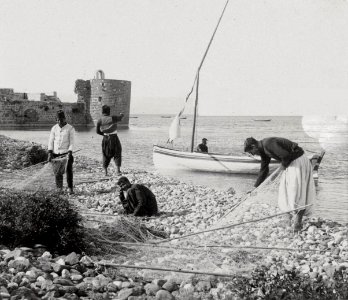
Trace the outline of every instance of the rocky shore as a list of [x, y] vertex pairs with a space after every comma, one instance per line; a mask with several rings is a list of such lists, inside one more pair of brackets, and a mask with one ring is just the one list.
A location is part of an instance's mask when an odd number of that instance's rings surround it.
[[[148, 227], [165, 232], [171, 240], [157, 245], [128, 245], [125, 252], [115, 256], [96, 257], [73, 253], [67, 255], [51, 254], [41, 245], [31, 248], [8, 249], [0, 246], [0, 299], [111, 299], [304, 299], [348, 299], [348, 225], [317, 218], [305, 218], [303, 230], [297, 234], [293, 233], [285, 215], [271, 217], [279, 213], [278, 208], [269, 201], [255, 203], [246, 201], [234, 210], [226, 222], [221, 223], [221, 218], [246, 196], [236, 195], [232, 189], [224, 192], [201, 186], [195, 186], [153, 173], [123, 168], [123, 172], [131, 181], [144, 184], [150, 188], [157, 197], [160, 214], [157, 218], [137, 218]], [[104, 178], [99, 162], [80, 156], [75, 157], [75, 194], [70, 196], [70, 201], [78, 208], [85, 219], [86, 226], [97, 226], [104, 223], [112, 223], [119, 215], [121, 210], [116, 187], [117, 177]], [[0, 176], [10, 173], [19, 166], [11, 166], [18, 156], [3, 151], [0, 160], [7, 161]], [[0, 136], [0, 143], [21, 151], [31, 146]], [[229, 224], [246, 223], [242, 225], [181, 238], [186, 235], [214, 228], [218, 221], [222, 228]], [[156, 269], [189, 270], [208, 274], [195, 274], [156, 270]], [[254, 220], [265, 218], [270, 217], [258, 222], [247, 223]], [[105, 263], [115, 266], [106, 268]]]

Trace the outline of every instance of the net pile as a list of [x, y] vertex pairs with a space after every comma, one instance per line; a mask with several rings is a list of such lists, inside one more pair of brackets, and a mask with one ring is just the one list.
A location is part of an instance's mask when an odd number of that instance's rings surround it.
[[53, 191], [56, 189], [55, 176], [59, 174], [64, 174], [66, 169], [67, 163], [67, 158], [65, 157], [53, 159], [51, 162], [45, 162], [34, 165], [15, 172], [11, 173], [9, 177], [1, 180], [1, 187], [21, 191], [27, 191], [31, 192], [44, 191]]
[[[144, 223], [141, 222], [136, 218], [117, 216], [110, 222], [104, 222], [99, 226], [91, 226], [87, 224], [85, 234], [86, 241], [91, 247], [90, 251], [94, 252], [96, 254], [108, 255], [117, 254], [123, 254], [127, 248], [127, 252], [133, 248], [127, 246], [128, 242], [130, 246], [134, 243], [143, 243], [153, 239], [166, 237], [164, 233], [160, 231], [146, 227]], [[82, 214], [84, 217], [85, 223], [97, 221], [94, 219], [90, 220], [91, 216]]]

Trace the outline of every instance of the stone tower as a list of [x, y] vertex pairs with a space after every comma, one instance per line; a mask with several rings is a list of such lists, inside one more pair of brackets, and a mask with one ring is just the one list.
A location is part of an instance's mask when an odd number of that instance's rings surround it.
[[90, 80], [90, 86], [91, 90], [90, 99], [90, 113], [93, 120], [95, 124], [101, 115], [101, 109], [104, 104], [110, 106], [111, 111], [110, 115], [117, 115], [122, 112], [124, 114], [124, 118], [120, 123], [120, 127], [128, 127], [129, 121], [130, 108], [131, 86], [131, 82], [129, 81], [122, 80], [106, 79], [103, 71], [99, 69], [96, 73], [95, 78]]

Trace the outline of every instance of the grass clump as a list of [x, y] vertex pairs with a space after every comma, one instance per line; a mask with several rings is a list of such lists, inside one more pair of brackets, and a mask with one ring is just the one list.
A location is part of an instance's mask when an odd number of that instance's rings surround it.
[[54, 193], [47, 193], [41, 192], [33, 193], [15, 192], [4, 189], [0, 190], [0, 244], [4, 245], [10, 248], [22, 246], [32, 246], [36, 244], [44, 244], [49, 251], [59, 253], [67, 253], [72, 251], [81, 252], [85, 250], [84, 235], [84, 230], [81, 224], [81, 217], [69, 202], [67, 198]]

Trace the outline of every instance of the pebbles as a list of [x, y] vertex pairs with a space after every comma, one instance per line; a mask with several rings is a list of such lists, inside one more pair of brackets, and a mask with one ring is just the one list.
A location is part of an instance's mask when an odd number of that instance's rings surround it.
[[[139, 247], [127, 253], [126, 257], [115, 257], [113, 262], [118, 264], [204, 271], [215, 273], [236, 274], [235, 279], [149, 270], [120, 268], [114, 269], [102, 268], [97, 265], [98, 258], [72, 253], [65, 256], [58, 256], [43, 250], [24, 248], [12, 250], [0, 248], [0, 294], [3, 299], [38, 299], [49, 299], [63, 297], [67, 299], [203, 299], [264, 298], [276, 291], [281, 295], [281, 290], [289, 292], [310, 280], [314, 292], [315, 284], [330, 287], [334, 281], [337, 286], [347, 286], [348, 254], [348, 233], [347, 226], [316, 218], [304, 219], [304, 229], [298, 234], [294, 234], [284, 215], [264, 221], [206, 233], [163, 244], [174, 249], [147, 247]], [[136, 170], [123, 169], [124, 174], [133, 182], [145, 184], [156, 194], [160, 213], [159, 217], [139, 219], [149, 227], [163, 230], [172, 238], [212, 228], [241, 199], [241, 195], [234, 194], [231, 190], [224, 192], [201, 186], [195, 186], [164, 177], [158, 174]], [[82, 211], [96, 212], [100, 214], [98, 219], [104, 221], [118, 215], [122, 209], [116, 188], [117, 177], [110, 177], [110, 180], [76, 185], [75, 192], [70, 198]], [[268, 203], [247, 203], [239, 207], [239, 213], [232, 215], [231, 223], [245, 222], [278, 213], [277, 208]], [[101, 178], [102, 170], [100, 163], [78, 156], [74, 165], [76, 182]], [[187, 247], [196, 247], [191, 251], [176, 249]], [[212, 248], [217, 245], [226, 246], [222, 248]], [[280, 250], [275, 248], [286, 248], [295, 250]], [[254, 247], [263, 247], [267, 249], [258, 249]]]

